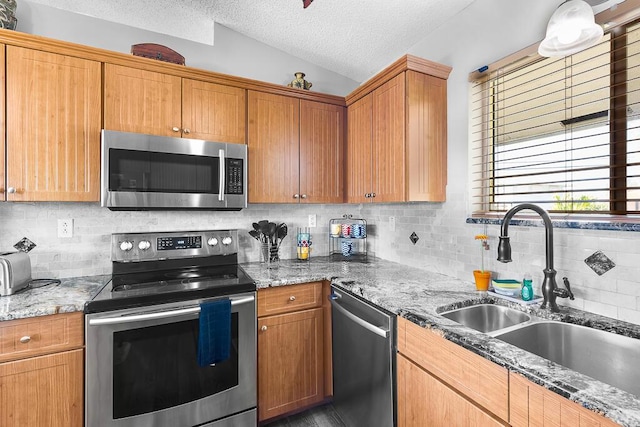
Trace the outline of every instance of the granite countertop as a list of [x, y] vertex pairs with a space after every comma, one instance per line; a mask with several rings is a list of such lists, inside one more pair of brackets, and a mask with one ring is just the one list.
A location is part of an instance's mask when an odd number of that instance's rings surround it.
[[281, 260], [277, 269], [267, 269], [258, 263], [242, 264], [245, 271], [256, 280], [258, 289], [329, 279], [333, 284], [374, 304], [409, 320], [423, 327], [438, 330], [443, 337], [499, 365], [523, 375], [532, 381], [622, 425], [630, 427], [640, 425], [640, 398], [489, 336], [461, 325], [437, 314], [447, 310], [480, 303], [490, 303], [503, 305], [525, 311], [538, 317], [583, 325], [614, 332], [640, 339], [640, 326], [562, 306], [562, 313], [554, 314], [539, 308], [540, 304], [533, 304], [526, 307], [476, 291], [473, 283], [428, 271], [374, 258], [365, 263], [359, 262], [332, 261], [323, 257], [316, 257], [307, 262], [292, 260]]
[[[640, 426], [640, 398], [537, 356], [485, 334], [468, 328], [441, 316], [437, 313], [450, 309], [481, 303], [500, 304], [526, 311], [538, 317], [574, 323], [615, 332], [640, 339], [640, 326], [564, 307], [561, 314], [552, 314], [547, 310], [539, 310], [539, 303], [525, 307], [477, 292], [472, 283], [429, 271], [371, 257], [367, 262], [332, 261], [327, 257], [315, 257], [309, 261], [281, 260], [277, 269], [267, 269], [259, 263], [242, 264], [245, 271], [255, 280], [258, 289], [324, 280], [329, 280], [340, 288], [423, 327], [437, 330], [445, 338], [508, 369], [522, 374], [532, 381], [611, 419], [622, 426]], [[83, 310], [85, 302], [91, 299], [109, 279], [109, 275], [62, 279], [60, 284], [22, 291], [15, 295], [0, 297], [0, 321], [79, 311]]]
[[111, 277], [110, 275], [100, 275], [61, 279], [61, 284], [52, 284], [38, 288], [22, 290], [13, 295], [0, 297], [0, 321], [10, 320], [72, 312], [83, 311], [85, 302], [91, 299]]

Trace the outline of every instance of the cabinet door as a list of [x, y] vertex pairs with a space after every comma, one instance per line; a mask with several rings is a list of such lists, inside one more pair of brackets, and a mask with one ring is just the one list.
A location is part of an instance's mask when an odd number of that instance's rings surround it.
[[515, 427], [613, 427], [617, 424], [582, 407], [577, 404], [530, 381], [520, 375], [511, 372], [509, 376], [510, 388], [510, 397], [509, 401], [510, 413], [510, 425]]
[[323, 355], [323, 308], [261, 318], [258, 319], [258, 401], [259, 421], [264, 420], [320, 402], [324, 398]]
[[408, 190], [408, 201], [446, 201], [447, 165], [447, 84], [446, 80], [413, 71], [407, 71], [407, 129], [406, 158], [408, 174], [407, 180]]
[[8, 195], [8, 200], [17, 201], [99, 201], [101, 93], [101, 68], [98, 62], [11, 46], [7, 46], [7, 53], [7, 157], [7, 187], [14, 187], [16, 192]]
[[[6, 86], [5, 73], [5, 67], [0, 67], [0, 142], [0, 202], [6, 200], [7, 195], [5, 191], [5, 113], [5, 90]], [[5, 64], [5, 45], [0, 43], [0, 64]]]
[[181, 136], [181, 124], [182, 120], [181, 103], [181, 78], [165, 74], [110, 64], [105, 64], [104, 107], [104, 129], [165, 136]]
[[299, 201], [299, 115], [300, 105], [298, 99], [285, 96], [249, 91], [248, 96], [248, 180], [249, 184], [248, 199], [249, 203], [290, 203]]
[[245, 144], [246, 112], [246, 90], [239, 88], [188, 79], [182, 79], [182, 118], [183, 136], [190, 138], [221, 142]]
[[402, 73], [373, 91], [373, 182], [374, 202], [401, 202], [406, 200], [405, 189], [405, 74]]
[[347, 141], [347, 151], [345, 168], [347, 172], [346, 179], [346, 198], [348, 203], [361, 203], [371, 201], [366, 195], [372, 193], [372, 95], [368, 95], [351, 104], [348, 108], [348, 118], [347, 123], [348, 132]]
[[0, 364], [0, 425], [4, 427], [70, 427], [83, 425], [83, 350], [72, 351], [14, 361]]
[[498, 421], [471, 403], [437, 379], [399, 354], [397, 358], [398, 394], [398, 427], [417, 427], [474, 426], [478, 427], [489, 426], [503, 426], [504, 424]]
[[301, 203], [342, 203], [344, 199], [345, 133], [345, 107], [303, 100], [300, 103], [300, 189]]

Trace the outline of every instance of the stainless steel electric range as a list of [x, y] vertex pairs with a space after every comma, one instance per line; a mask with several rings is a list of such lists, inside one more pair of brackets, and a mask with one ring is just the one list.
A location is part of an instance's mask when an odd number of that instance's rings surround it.
[[[256, 322], [255, 283], [237, 263], [237, 229], [188, 232], [112, 234], [112, 278], [85, 307], [85, 330], [86, 342], [85, 375], [86, 426], [222, 427], [256, 426]], [[203, 367], [197, 363], [200, 304], [229, 298], [231, 310], [229, 359]]]

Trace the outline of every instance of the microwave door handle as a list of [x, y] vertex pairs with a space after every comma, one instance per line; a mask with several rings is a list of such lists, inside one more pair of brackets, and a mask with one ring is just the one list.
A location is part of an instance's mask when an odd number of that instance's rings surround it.
[[[191, 307], [182, 309], [142, 314], [135, 314], [126, 316], [110, 317], [89, 320], [89, 325], [93, 326], [115, 324], [119, 324], [136, 322], [148, 320], [167, 318], [182, 316], [192, 314], [196, 314], [200, 312], [200, 306]], [[254, 301], [253, 295], [248, 297], [231, 299], [231, 305], [234, 306]]]
[[224, 149], [219, 149], [219, 169], [220, 173], [219, 180], [219, 190], [218, 201], [224, 201], [224, 194], [226, 185], [225, 180], [226, 176], [225, 165], [225, 153]]

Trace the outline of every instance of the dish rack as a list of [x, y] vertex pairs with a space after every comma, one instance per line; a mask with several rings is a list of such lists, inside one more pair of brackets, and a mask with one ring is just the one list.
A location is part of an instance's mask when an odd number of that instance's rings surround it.
[[365, 220], [360, 218], [354, 218], [350, 215], [345, 214], [342, 218], [330, 219], [329, 236], [329, 252], [331, 260], [357, 260], [359, 261], [366, 260], [367, 254], [367, 224]]

